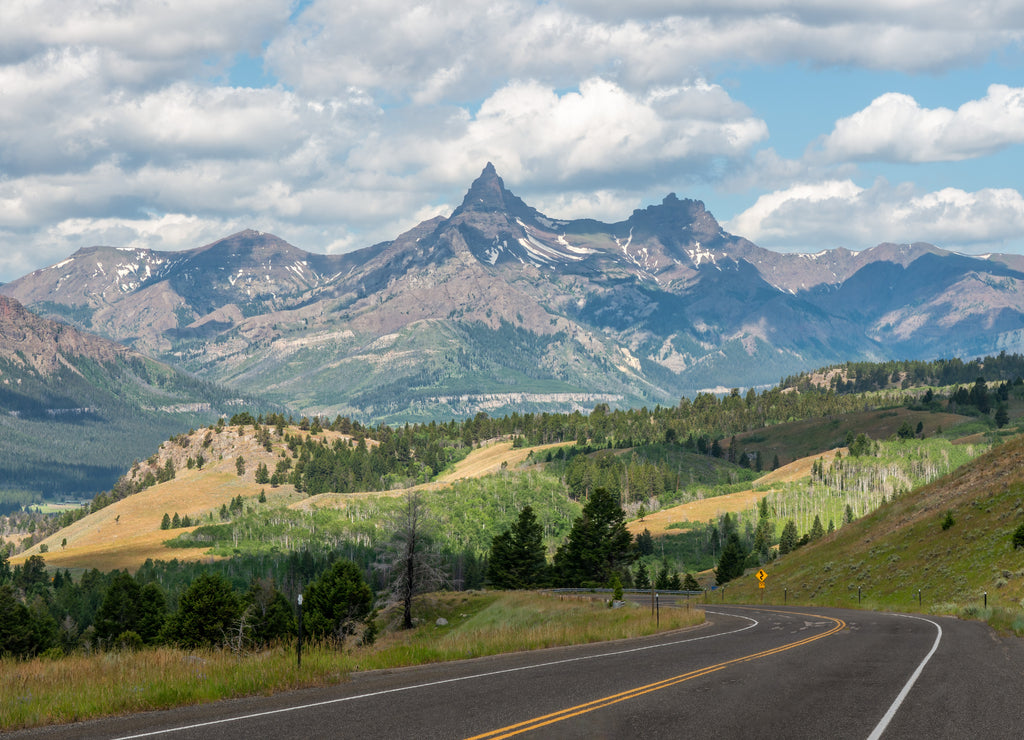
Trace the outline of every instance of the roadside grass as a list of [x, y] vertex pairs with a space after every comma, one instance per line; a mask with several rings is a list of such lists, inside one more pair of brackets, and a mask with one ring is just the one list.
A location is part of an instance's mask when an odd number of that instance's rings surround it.
[[[226, 649], [182, 650], [168, 647], [27, 660], [0, 659], [0, 731], [79, 721], [100, 717], [339, 683], [355, 671], [394, 668], [511, 652], [642, 636], [702, 623], [702, 610], [664, 609], [657, 628], [647, 609], [628, 604], [620, 609], [609, 609], [603, 599], [524, 592], [447, 592], [418, 597], [414, 613], [421, 619], [415, 630], [393, 630], [399, 616], [390, 610], [380, 616], [383, 633], [372, 646], [304, 645], [301, 670], [296, 665], [295, 644], [284, 644], [256, 652], [238, 653]], [[442, 616], [448, 624], [437, 625]]]

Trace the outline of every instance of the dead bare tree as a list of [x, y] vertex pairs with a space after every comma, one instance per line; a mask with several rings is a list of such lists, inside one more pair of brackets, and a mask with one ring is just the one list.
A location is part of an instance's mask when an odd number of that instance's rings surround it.
[[403, 505], [393, 516], [391, 522], [392, 534], [379, 562], [389, 581], [391, 603], [403, 603], [403, 628], [413, 628], [412, 603], [414, 595], [435, 590], [444, 586], [449, 580], [440, 565], [440, 557], [431, 548], [430, 530], [433, 523], [430, 519], [420, 492], [409, 491], [406, 495]]

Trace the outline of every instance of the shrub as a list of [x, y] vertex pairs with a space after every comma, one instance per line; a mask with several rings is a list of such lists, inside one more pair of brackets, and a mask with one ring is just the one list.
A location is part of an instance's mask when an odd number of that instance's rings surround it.
[[1014, 532], [1012, 538], [1014, 549], [1024, 547], [1024, 524], [1021, 524]]
[[947, 511], [941, 525], [942, 530], [945, 531], [949, 529], [954, 526], [955, 522], [952, 511]]

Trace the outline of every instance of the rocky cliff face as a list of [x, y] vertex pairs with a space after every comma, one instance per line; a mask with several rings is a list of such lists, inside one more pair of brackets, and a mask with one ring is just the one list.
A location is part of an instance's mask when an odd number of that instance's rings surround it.
[[128, 349], [91, 334], [85, 333], [67, 325], [43, 319], [29, 312], [16, 300], [0, 294], [0, 359], [17, 366], [22, 366], [44, 376], [51, 375], [60, 368], [70, 366], [70, 358], [86, 356], [100, 362], [112, 362], [132, 354]]
[[812, 255], [774, 253], [724, 231], [701, 202], [670, 196], [616, 224], [547, 217], [510, 192], [489, 163], [450, 217], [432, 219], [390, 241], [340, 256], [312, 255], [268, 234], [246, 231], [196, 249], [177, 252], [92, 248], [0, 288], [38, 310], [123, 342], [213, 380], [272, 394], [278, 400], [309, 413], [345, 413], [372, 419], [439, 418], [467, 413], [590, 408], [593, 400], [625, 404], [672, 403], [699, 390], [770, 384], [791, 372], [845, 360], [963, 355], [1024, 348], [1024, 275], [1012, 259], [962, 257], [925, 244], [883, 245], [858, 253], [835, 249]]

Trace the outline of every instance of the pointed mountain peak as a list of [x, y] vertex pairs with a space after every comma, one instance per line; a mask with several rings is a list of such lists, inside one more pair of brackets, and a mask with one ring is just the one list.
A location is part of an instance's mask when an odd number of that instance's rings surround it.
[[467, 213], [490, 213], [503, 212], [516, 217], [533, 218], [538, 215], [536, 211], [528, 206], [517, 196], [505, 189], [503, 181], [491, 162], [487, 162], [479, 177], [471, 185], [462, 203], [451, 216]]
[[480, 175], [471, 185], [464, 199], [460, 211], [484, 211], [505, 210], [505, 190], [503, 182], [492, 163], [488, 162]]

